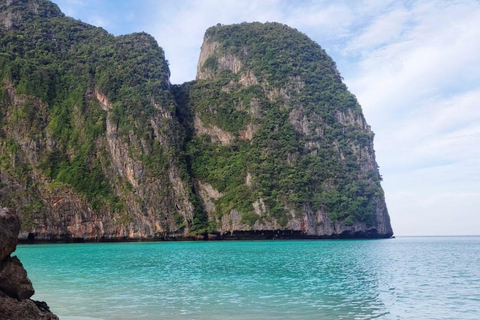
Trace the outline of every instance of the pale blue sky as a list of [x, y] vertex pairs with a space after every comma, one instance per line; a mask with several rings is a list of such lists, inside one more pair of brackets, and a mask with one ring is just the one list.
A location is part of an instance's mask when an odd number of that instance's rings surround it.
[[152, 34], [163, 48], [170, 63], [172, 84], [194, 79], [199, 52], [205, 29], [218, 23], [227, 24], [248, 21], [275, 21], [285, 23], [305, 33], [322, 46], [334, 59], [349, 88], [358, 98], [368, 122], [376, 134], [375, 148], [394, 230], [397, 235], [453, 235], [480, 234], [480, 100], [480, 2], [471, 0], [392, 1], [388, 0], [355, 1], [217, 0], [169, 0], [165, 1], [145, 0], [54, 0], [67, 15], [103, 28], [116, 35], [142, 31]]

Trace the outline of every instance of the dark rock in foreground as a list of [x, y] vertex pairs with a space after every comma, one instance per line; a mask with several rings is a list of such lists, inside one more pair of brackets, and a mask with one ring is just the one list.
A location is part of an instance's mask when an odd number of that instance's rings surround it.
[[17, 257], [7, 257], [2, 263], [0, 267], [0, 290], [12, 297], [22, 300], [30, 298], [34, 294], [34, 290], [32, 285], [23, 266]]
[[20, 221], [17, 215], [7, 210], [0, 208], [0, 261], [2, 261], [15, 251], [17, 243], [17, 236], [20, 230]]
[[0, 251], [1, 255], [0, 266], [0, 320], [35, 320], [39, 319], [52, 320], [59, 318], [51, 313], [48, 306], [45, 302], [40, 302], [29, 299], [34, 293], [34, 289], [25, 269], [17, 257], [11, 257], [10, 254], [14, 252], [17, 244], [17, 239], [20, 228], [20, 222], [16, 213], [5, 208], [0, 208]]

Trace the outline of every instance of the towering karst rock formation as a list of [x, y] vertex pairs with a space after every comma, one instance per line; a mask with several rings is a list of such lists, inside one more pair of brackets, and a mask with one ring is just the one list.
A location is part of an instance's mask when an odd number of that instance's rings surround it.
[[373, 135], [354, 96], [349, 93], [333, 61], [320, 46], [298, 31], [278, 23], [246, 23], [229, 26], [218, 25], [207, 30], [201, 50], [196, 80], [182, 85], [170, 85], [168, 68], [163, 51], [151, 36], [143, 33], [114, 37], [103, 30], [64, 16], [55, 5], [45, 0], [13, 0], [0, 2], [0, 62], [1, 68], [0, 107], [0, 200], [2, 205], [16, 208], [23, 215], [22, 236], [43, 240], [85, 239], [89, 240], [175, 238], [194, 236], [229, 237], [390, 237], [392, 233], [373, 148]]
[[192, 126], [189, 131], [192, 137], [187, 147], [196, 193], [201, 197], [212, 230], [220, 226], [222, 231], [249, 230], [297, 230], [307, 235], [326, 236], [342, 234], [392, 235], [391, 229], [373, 148], [373, 134], [365, 121], [359, 104], [343, 83], [334, 63], [320, 46], [298, 31], [278, 23], [245, 23], [237, 25], [213, 27], [207, 30], [201, 50], [196, 81], [182, 86], [177, 101], [190, 117], [185, 121]]
[[64, 16], [54, 4], [43, 0], [17, 1], [0, 4], [2, 85], [1, 92], [1, 140], [0, 155], [2, 188], [0, 192], [2, 204], [15, 207], [22, 213], [23, 231], [33, 233], [37, 239], [67, 238], [142, 238], [165, 232], [184, 232], [178, 226], [187, 224], [193, 220], [193, 207], [189, 199], [192, 194], [181, 153], [183, 142], [183, 129], [175, 118], [176, 104], [170, 91], [169, 72], [163, 51], [152, 37], [143, 33], [114, 37], [103, 30]]

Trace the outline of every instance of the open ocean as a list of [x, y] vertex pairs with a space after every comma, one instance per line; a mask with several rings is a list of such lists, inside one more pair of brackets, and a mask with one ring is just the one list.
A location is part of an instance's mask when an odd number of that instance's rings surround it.
[[19, 245], [16, 252], [26, 269], [36, 291], [33, 299], [46, 301], [61, 320], [129, 319], [199, 319], [293, 319], [298, 320], [309, 319], [450, 319], [480, 319], [480, 237], [400, 237], [386, 240], [312, 240], [118, 243], [26, 245]]

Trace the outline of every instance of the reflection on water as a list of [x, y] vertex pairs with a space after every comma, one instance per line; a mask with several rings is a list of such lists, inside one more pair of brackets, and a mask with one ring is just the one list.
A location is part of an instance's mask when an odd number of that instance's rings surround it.
[[251, 319], [477, 319], [480, 314], [480, 238], [400, 238], [393, 240], [361, 241], [291, 241], [183, 242], [18, 246], [17, 252], [29, 273], [37, 292], [34, 298], [47, 301], [53, 310], [63, 319]]

